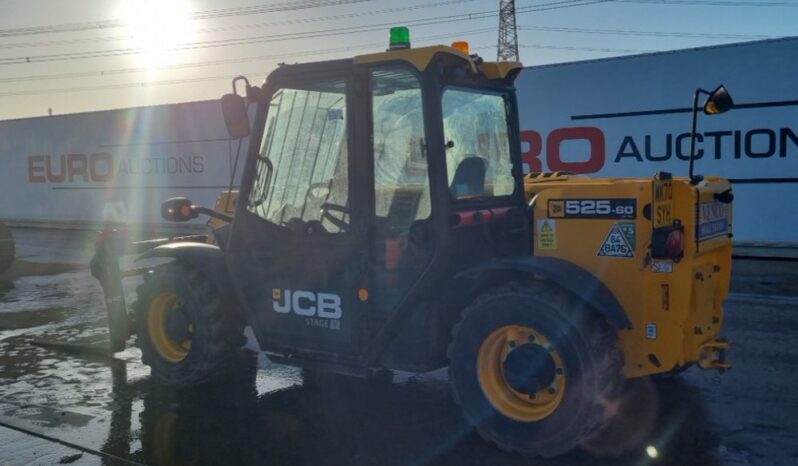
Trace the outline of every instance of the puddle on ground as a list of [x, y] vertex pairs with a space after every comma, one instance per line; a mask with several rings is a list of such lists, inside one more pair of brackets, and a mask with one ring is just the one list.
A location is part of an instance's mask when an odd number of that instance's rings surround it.
[[[273, 365], [264, 356], [244, 355], [224, 382], [178, 390], [166, 389], [149, 379], [149, 370], [139, 362], [140, 351], [130, 347], [114, 359], [77, 357], [27, 344], [23, 335], [0, 341], [0, 420], [144, 464], [164, 465], [259, 464], [325, 465], [478, 464], [528, 465], [530, 460], [506, 454], [480, 439], [463, 420], [459, 408], [452, 400], [450, 387], [439, 371], [428, 375], [402, 374], [395, 382], [376, 385], [343, 376], [318, 375], [311, 384], [303, 385], [299, 369]], [[557, 465], [637, 463], [645, 459], [643, 445], [657, 444], [660, 464], [714, 464], [718, 444], [706, 422], [700, 393], [683, 380], [647, 386], [642, 399], [637, 394], [619, 431], [612, 432], [612, 444], [616, 447], [633, 432], [637, 433], [630, 451], [596, 451], [597, 457], [577, 452], [554, 460], [536, 461], [540, 466]], [[85, 339], [103, 333], [99, 321], [39, 332], [41, 337]], [[641, 419], [638, 403], [660, 407]]]
[[13, 287], [0, 297], [0, 317], [3, 313], [12, 312], [38, 310], [56, 307], [61, 308], [72, 308], [95, 313], [103, 305], [101, 288], [96, 280], [86, 271], [79, 271], [45, 276], [25, 276], [14, 279]]
[[[464, 421], [442, 373], [398, 376], [393, 384], [375, 385], [344, 377], [324, 376], [304, 385], [299, 369], [274, 365], [264, 357], [243, 357], [236, 366], [239, 370], [222, 383], [203, 385], [180, 391], [163, 388], [151, 380], [135, 346], [113, 357], [79, 356], [30, 344], [31, 339], [99, 343], [107, 336], [101, 290], [86, 271], [43, 277], [21, 277], [0, 298], [0, 420], [5, 422], [143, 464], [172, 465], [236, 464], [349, 465], [529, 465], [529, 459], [507, 454], [480, 439]], [[751, 349], [740, 354], [741, 368], [720, 388], [713, 375], [691, 370], [679, 379], [643, 383], [620, 404], [616, 427], [588, 445], [592, 455], [580, 452], [549, 460], [534, 460], [534, 465], [579, 465], [650, 464], [653, 450], [660, 465], [711, 465], [731, 461], [758, 463], [776, 450], [768, 441], [778, 441], [779, 448], [794, 442], [778, 419], [768, 424], [757, 413], [757, 421], [726, 422], [733, 427], [718, 427], [718, 411], [733, 413], [744, 400], [728, 387], [755, 381], [755, 365], [743, 361], [757, 350]], [[785, 315], [763, 301], [754, 313], [748, 302], [729, 305], [737, 310], [727, 316], [731, 327], [754, 333], [740, 338], [754, 348], [773, 346], [773, 335], [785, 327]], [[785, 391], [784, 398], [767, 405], [751, 402], [748, 411], [783, 406], [794, 401]], [[742, 317], [759, 319], [755, 325], [737, 323]], [[779, 322], [759, 331], [757, 324]], [[778, 459], [792, 456], [788, 446]], [[771, 356], [767, 360], [784, 360], [788, 355]], [[780, 384], [767, 392], [784, 392]]]
[[3, 298], [12, 290], [14, 289], [14, 285], [13, 281], [10, 280], [0, 279], [0, 302], [3, 302]]
[[63, 321], [73, 314], [76, 310], [68, 308], [52, 308], [32, 311], [24, 311], [6, 312], [0, 313], [0, 332], [10, 330], [25, 329]]

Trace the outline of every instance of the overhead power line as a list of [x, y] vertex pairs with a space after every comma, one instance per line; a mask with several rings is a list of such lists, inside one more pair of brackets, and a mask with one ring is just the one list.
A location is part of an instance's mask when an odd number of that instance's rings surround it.
[[763, 39], [777, 37], [772, 35], [754, 34], [703, 33], [656, 31], [608, 29], [583, 28], [565, 27], [525, 25], [521, 25], [517, 29], [526, 30], [577, 33], [609, 35], [643, 36], [666, 37], [700, 38], [715, 39]]
[[[210, 10], [194, 12], [190, 14], [191, 19], [198, 20], [212, 19], [277, 12], [291, 11], [359, 3], [370, 2], [375, 0], [306, 0], [303, 1], [222, 9]], [[68, 32], [75, 32], [91, 30], [100, 30], [124, 27], [124, 21], [116, 20], [103, 20], [90, 22], [70, 23], [7, 29], [0, 30], [0, 37], [7, 37]]]
[[[307, 0], [301, 1], [233, 8], [209, 10], [194, 12], [190, 14], [191, 19], [202, 20], [280, 12], [371, 2], [375, 0]], [[8, 37], [71, 32], [78, 32], [92, 30], [105, 30], [123, 27], [125, 23], [117, 19], [86, 22], [67, 23], [4, 29], [0, 29], [0, 37]], [[530, 6], [526, 8], [540, 8], [541, 11], [585, 4], [608, 2], [613, 0], [570, 0]]]
[[[49, 89], [13, 91], [0, 93], [0, 97], [53, 94], [132, 88], [144, 88], [167, 85], [193, 83], [220, 80], [229, 80], [235, 75], [256, 76], [265, 74], [265, 70], [247, 72], [238, 72], [222, 75], [192, 78], [184, 78], [164, 80], [121, 83], [91, 86], [79, 86]], [[373, 44], [362, 44], [362, 45], [310, 50], [260, 57], [262, 59], [281, 60], [311, 56], [328, 56], [334, 53], [349, 52], [361, 50], [373, 50]], [[421, 42], [438, 39], [442, 37], [457, 37], [461, 32], [417, 38], [415, 42]], [[480, 31], [482, 33], [493, 33], [496, 29], [491, 28]], [[482, 46], [472, 47], [472, 50], [486, 49], [490, 46]]]
[[[290, 33], [286, 33], [230, 39], [193, 42], [175, 47], [171, 50], [189, 50], [258, 44], [312, 38], [328, 37], [383, 30], [395, 23], [391, 22], [354, 28], [348, 27]], [[134, 48], [124, 48], [98, 51], [77, 52], [24, 57], [0, 58], [0, 65], [59, 61], [80, 59], [112, 57], [137, 54], [142, 51]], [[467, 21], [477, 19], [488, 18], [497, 14], [491, 12], [481, 13], [453, 15], [431, 19], [412, 20], [403, 23], [407, 25], [431, 25], [452, 22]]]
[[[320, 30], [247, 37], [243, 38], [214, 40], [189, 43], [175, 47], [171, 50], [190, 50], [221, 47], [246, 45], [312, 38], [328, 37], [383, 30], [396, 24], [392, 22], [358, 27], [349, 27]], [[81, 59], [113, 57], [138, 54], [141, 50], [133, 48], [105, 50], [4, 58], [0, 59], [0, 65], [49, 62]], [[496, 17], [500, 14], [495, 10], [488, 10], [479, 12], [469, 13], [406, 21], [402, 24], [410, 26], [423, 26], [454, 22], [469, 21]], [[516, 10], [517, 14], [580, 6], [599, 3], [604, 3], [611, 0], [593, 0], [591, 1], [560, 1], [520, 8]]]
[[660, 51], [661, 50], [646, 49], [609, 48], [585, 47], [572, 46], [556, 45], [529, 44], [519, 45], [520, 48], [548, 49], [557, 50], [582, 51], [609, 53], [621, 53], [625, 54], [642, 53], [651, 53]]
[[[216, 26], [197, 29], [196, 33], [211, 33], [276, 27], [309, 23], [333, 21], [369, 16], [373, 16], [424, 9], [434, 8], [472, 2], [477, 0], [447, 0], [376, 10], [367, 10], [349, 13], [306, 18], [298, 18], [262, 23], [246, 24], [223, 26]], [[0, 44], [0, 49], [25, 48], [31, 48], [83, 44], [97, 42], [111, 42], [129, 39], [130, 35], [123, 35], [92, 37], [73, 39], [64, 39], [33, 42], [23, 42], [4, 44]]]
[[[225, 65], [271, 60], [292, 58], [297, 56], [318, 55], [335, 52], [357, 50], [374, 50], [374, 45], [370, 43], [359, 46], [346, 46], [329, 49], [316, 50], [294, 54], [288, 56], [284, 54], [252, 56], [225, 59], [221, 59], [162, 66], [158, 70], [169, 71], [212, 66]], [[61, 80], [77, 78], [87, 78], [147, 72], [151, 70], [145, 67], [131, 67], [106, 70], [42, 75], [35, 75], [0, 78], [0, 83], [7, 83], [52, 80]], [[424, 36], [413, 39], [420, 42], [449, 37], [457, 37], [472, 36], [495, 32], [495, 28], [474, 29], [431, 36]]]
[[[160, 86], [214, 81], [229, 80], [232, 75], [262, 76], [265, 70], [258, 70], [244, 73], [238, 72], [232, 74], [218, 75], [203, 77], [174, 79], [143, 82], [122, 83], [92, 86], [80, 86], [49, 89], [16, 91], [0, 93], [0, 97], [6, 97], [68, 93], [119, 89], [134, 88], [146, 88]], [[619, 53], [626, 54], [655, 52], [659, 50], [613, 48], [605, 48], [570, 46], [537, 44], [522, 44], [518, 48], [528, 48], [601, 53]], [[327, 56], [334, 53], [348, 52], [373, 49], [373, 44], [364, 44], [355, 46], [320, 49], [294, 52], [290, 54], [284, 54], [260, 57], [258, 58], [276, 60], [312, 56]], [[415, 40], [419, 42], [430, 41], [443, 37], [459, 37], [462, 32], [423, 37]], [[471, 50], [478, 50], [493, 49], [490, 45], [473, 46]], [[490, 27], [483, 30], [471, 31], [477, 33], [491, 33], [496, 30]], [[251, 60], [249, 59], [235, 59], [242, 62]]]
[[676, 5], [699, 6], [718, 6], [741, 7], [798, 7], [798, 3], [771, 1], [738, 1], [716, 0], [617, 0], [615, 1], [626, 3], [656, 4], [663, 5]]

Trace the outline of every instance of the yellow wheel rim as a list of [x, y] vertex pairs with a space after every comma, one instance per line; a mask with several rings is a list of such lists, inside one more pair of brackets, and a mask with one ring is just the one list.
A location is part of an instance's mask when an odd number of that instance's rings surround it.
[[[153, 346], [163, 359], [173, 363], [179, 362], [186, 358], [189, 352], [191, 345], [190, 337], [180, 342], [173, 340], [170, 336], [167, 330], [167, 317], [170, 312], [175, 312], [175, 309], [182, 304], [180, 299], [176, 294], [169, 292], [161, 292], [150, 303], [147, 318], [147, 326], [150, 339]], [[192, 325], [188, 324], [186, 331], [190, 335], [193, 330]]]
[[[478, 352], [477, 365], [479, 382], [483, 393], [495, 409], [511, 419], [523, 422], [532, 422], [541, 420], [552, 414], [562, 401], [566, 388], [566, 373], [562, 358], [558, 351], [544, 335], [529, 327], [512, 325], [499, 328], [490, 334], [483, 342]], [[542, 354], [540, 350], [544, 350], [550, 360], [545, 362], [553, 369], [553, 376], [547, 385], [530, 393], [522, 392], [512, 386], [505, 369], [505, 362], [510, 354], [523, 347], [530, 348]], [[532, 348], [528, 345], [538, 345]]]

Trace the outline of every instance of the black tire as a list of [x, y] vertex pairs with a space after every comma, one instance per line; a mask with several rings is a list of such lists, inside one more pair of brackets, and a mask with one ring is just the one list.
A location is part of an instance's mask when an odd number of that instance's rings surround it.
[[618, 457], [628, 453], [645, 451], [645, 446], [650, 444], [659, 443], [652, 434], [657, 428], [660, 411], [660, 404], [656, 386], [651, 378], [635, 378], [628, 381], [623, 388], [610, 402], [610, 407], [607, 411], [607, 415], [600, 425], [581, 445], [584, 450], [594, 456], [605, 456]]
[[15, 242], [10, 229], [4, 222], [0, 222], [0, 274], [3, 273], [9, 269], [15, 260]]
[[[233, 362], [240, 356], [246, 339], [243, 333], [243, 320], [234, 307], [221, 296], [216, 286], [196, 270], [176, 261], [157, 268], [145, 277], [145, 282], [137, 289], [138, 299], [135, 305], [137, 334], [137, 344], [141, 350], [143, 363], [150, 366], [153, 378], [167, 385], [176, 386], [188, 386], [215, 380], [239, 366]], [[156, 312], [156, 297], [175, 294], [181, 302], [165, 312], [181, 312], [181, 318], [191, 326], [186, 328], [190, 348], [181, 360], [170, 360], [158, 346], [159, 337], [151, 334], [150, 312]]]
[[[616, 335], [603, 318], [585, 307], [581, 302], [552, 284], [544, 282], [496, 288], [481, 296], [463, 311], [462, 320], [455, 327], [448, 353], [450, 361], [449, 374], [456, 400], [469, 423], [475, 427], [480, 436], [507, 451], [529, 456], [551, 457], [573, 450], [598, 427], [603, 418], [605, 403], [622, 384], [621, 359], [615, 347]], [[536, 420], [512, 418], [496, 408], [483, 391], [478, 372], [480, 349], [485, 341], [500, 341], [499, 346], [509, 342], [506, 351], [513, 351], [517, 344], [509, 340], [493, 340], [492, 336], [508, 327], [533, 329], [549, 341], [541, 347], [558, 358], [561, 365], [551, 379], [565, 387], [558, 402], [547, 407], [553, 411]], [[509, 381], [504, 364], [510, 359], [505, 355], [501, 363], [501, 377]], [[550, 389], [542, 384], [536, 393], [544, 393]], [[536, 341], [533, 336], [528, 336], [528, 342]], [[533, 342], [517, 346], [534, 346]], [[524, 399], [520, 403], [534, 403]]]

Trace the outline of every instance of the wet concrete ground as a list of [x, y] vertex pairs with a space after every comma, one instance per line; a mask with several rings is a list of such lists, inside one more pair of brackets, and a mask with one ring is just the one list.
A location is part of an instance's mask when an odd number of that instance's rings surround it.
[[[0, 277], [0, 465], [79, 464], [223, 465], [275, 464], [282, 465], [608, 465], [612, 464], [733, 465], [798, 464], [798, 351], [798, 262], [738, 261], [734, 263], [733, 293], [726, 305], [726, 333], [734, 345], [730, 356], [735, 369], [723, 375], [691, 369], [675, 379], [637, 382], [630, 388], [623, 416], [614, 434], [582, 451], [551, 460], [531, 460], [504, 453], [480, 440], [461, 418], [443, 371], [420, 375], [398, 374], [394, 383], [380, 386], [342, 377], [324, 377], [304, 386], [298, 369], [273, 365], [264, 358], [242, 358], [240, 376], [220, 384], [175, 393], [163, 390], [149, 380], [149, 370], [140, 364], [138, 349], [130, 348], [112, 360], [101, 357], [76, 357], [63, 352], [29, 344], [31, 339], [70, 341], [103, 340], [105, 327], [100, 288], [83, 268], [53, 275]], [[21, 252], [24, 261], [81, 263], [86, 253], [85, 240], [69, 236], [32, 239], [23, 232]], [[48, 251], [66, 242], [75, 246], [70, 253]]]

